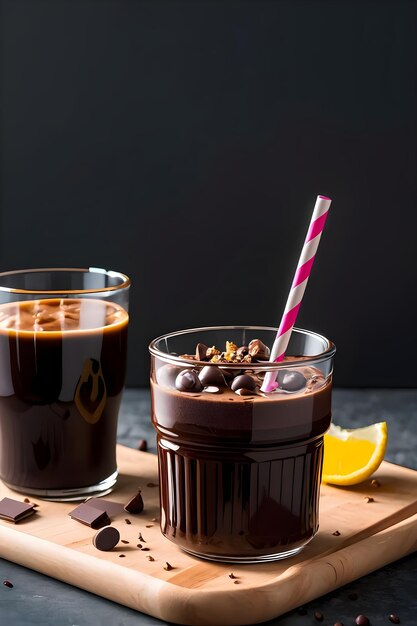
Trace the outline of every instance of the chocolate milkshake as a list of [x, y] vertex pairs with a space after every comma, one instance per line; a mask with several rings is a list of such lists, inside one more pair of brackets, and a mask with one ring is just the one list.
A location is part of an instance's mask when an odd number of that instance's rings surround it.
[[[185, 550], [202, 557], [217, 560], [248, 562], [277, 559], [296, 554], [318, 530], [318, 505], [323, 449], [323, 435], [329, 426], [331, 417], [331, 372], [334, 347], [325, 339], [311, 333], [295, 330], [291, 348], [298, 351], [278, 365], [267, 362], [269, 351], [265, 340], [274, 336], [272, 329], [229, 329], [191, 331], [182, 339], [188, 350], [190, 335], [198, 341], [195, 353], [182, 354], [179, 348], [181, 335], [168, 336], [151, 343], [152, 363], [151, 379], [153, 424], [157, 431], [161, 498], [161, 527], [163, 534]], [[266, 370], [276, 369], [278, 389], [271, 393], [264, 393], [260, 390]], [[210, 341], [216, 335], [217, 340], [229, 337], [221, 346]], [[256, 336], [262, 333], [263, 341]]]

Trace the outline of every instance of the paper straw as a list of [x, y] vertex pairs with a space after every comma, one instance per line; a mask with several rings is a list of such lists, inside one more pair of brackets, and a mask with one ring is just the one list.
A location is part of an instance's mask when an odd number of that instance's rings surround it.
[[[315, 205], [307, 234], [286, 304], [279, 328], [273, 345], [271, 350], [270, 361], [279, 362], [283, 360], [297, 316], [317, 251], [330, 206], [332, 200], [324, 196], [318, 196]], [[278, 385], [276, 381], [277, 372], [267, 372], [262, 386], [260, 391], [269, 392], [274, 391]]]

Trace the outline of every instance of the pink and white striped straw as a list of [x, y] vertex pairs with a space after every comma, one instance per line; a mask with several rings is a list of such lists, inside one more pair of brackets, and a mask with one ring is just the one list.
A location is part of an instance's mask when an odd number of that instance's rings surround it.
[[[271, 350], [270, 361], [279, 362], [283, 360], [297, 316], [317, 251], [330, 206], [332, 200], [324, 196], [318, 196], [315, 205], [307, 234], [297, 267], [281, 321], [274, 343]], [[276, 381], [277, 372], [267, 372], [262, 386], [260, 391], [269, 392], [274, 391], [278, 385]]]

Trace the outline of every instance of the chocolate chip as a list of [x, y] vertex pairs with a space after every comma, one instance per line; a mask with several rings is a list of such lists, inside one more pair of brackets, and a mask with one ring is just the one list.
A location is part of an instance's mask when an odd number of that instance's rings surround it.
[[123, 540], [122, 538], [121, 543], [128, 544], [129, 544], [129, 541], [127, 540]]
[[249, 343], [248, 347], [248, 351], [249, 355], [257, 360], [265, 361], [269, 360], [270, 352], [269, 348], [261, 341], [258, 339], [254, 339]]
[[171, 571], [173, 568], [174, 570], [173, 566], [170, 565], [170, 563], [166, 562], [166, 565], [162, 568], [167, 571]]
[[339, 536], [342, 534], [337, 530], [331, 534], [335, 535], [333, 536]]
[[154, 557], [153, 557], [150, 555], [149, 555], [145, 558], [147, 558], [147, 560], [152, 562], [155, 561]]
[[381, 484], [377, 479], [373, 479], [371, 482], [371, 486], [375, 488], [379, 488], [381, 485]]
[[305, 387], [307, 382], [305, 377], [301, 373], [297, 371], [287, 370], [280, 370], [278, 373], [278, 384], [280, 388], [286, 391], [293, 392], [299, 391]]
[[13, 588], [13, 584], [9, 581], [8, 580], [4, 580], [3, 583], [3, 585], [9, 588]]
[[222, 387], [226, 387], [226, 381], [224, 376], [222, 372], [218, 367], [214, 366], [206, 366], [201, 369], [198, 375], [199, 380], [204, 387], [211, 386]]
[[307, 611], [305, 607], [300, 607], [297, 609], [297, 613], [302, 616], [303, 616], [307, 615]]
[[317, 611], [315, 611], [314, 614], [314, 618], [318, 621], [322, 622], [324, 620], [324, 616], [321, 612]]
[[138, 446], [137, 446], [139, 451], [147, 452], [148, 448], [147, 440], [146, 439], [142, 439], [138, 441]]
[[358, 598], [358, 594], [354, 592], [348, 594], [348, 598], [353, 601], [357, 600]]
[[389, 619], [390, 622], [394, 624], [400, 624], [400, 618], [395, 614], [390, 614], [388, 619]]
[[355, 618], [355, 622], [356, 626], [370, 626], [370, 624], [369, 619], [365, 616], [363, 615], [359, 615]]
[[256, 388], [256, 383], [253, 377], [247, 374], [243, 374], [236, 377], [233, 381], [231, 385], [231, 389], [236, 392], [237, 390], [242, 389], [248, 390], [253, 392]]
[[374, 498], [369, 496], [365, 496], [364, 499], [367, 503], [372, 503], [374, 502]]
[[196, 347], [196, 349], [195, 356], [196, 360], [201, 361], [207, 360], [207, 354], [208, 346], [202, 343], [198, 343]]
[[94, 529], [101, 528], [110, 525], [110, 520], [106, 512], [106, 511], [101, 510], [94, 507], [89, 504], [82, 503], [68, 514], [71, 518]]
[[32, 504], [23, 503], [23, 502], [15, 500], [11, 498], [5, 497], [0, 502], [0, 518], [16, 523], [31, 515], [35, 512]]
[[93, 539], [93, 544], [95, 548], [101, 551], [110, 551], [116, 546], [120, 539], [120, 535], [119, 531], [115, 528], [111, 526], [106, 526], [97, 532]]
[[175, 386], [178, 391], [185, 392], [198, 392], [202, 391], [203, 387], [198, 376], [197, 372], [193, 370], [188, 369], [180, 372], [175, 380]]
[[131, 525], [131, 521], [130, 520], [126, 518], [125, 520], [124, 520], [127, 525]]
[[171, 388], [175, 387], [175, 380], [180, 370], [179, 368], [168, 364], [157, 369], [155, 373], [155, 377], [158, 384], [162, 386]]
[[143, 545], [142, 547], [142, 544], [137, 544], [137, 548], [142, 549]]
[[215, 386], [208, 386], [204, 388], [204, 392], [207, 393], [215, 394], [220, 393], [220, 388]]
[[144, 508], [144, 506], [143, 499], [141, 494], [141, 490], [139, 490], [137, 494], [124, 506], [124, 510], [132, 514], [138, 514], [142, 512]]

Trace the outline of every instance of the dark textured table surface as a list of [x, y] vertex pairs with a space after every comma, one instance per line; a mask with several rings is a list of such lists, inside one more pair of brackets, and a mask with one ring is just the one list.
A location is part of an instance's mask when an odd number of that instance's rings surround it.
[[[134, 611], [14, 564], [0, 559], [0, 582], [6, 579], [13, 582], [13, 589], [0, 585], [0, 626], [88, 626], [96, 624], [122, 626], [156, 626], [165, 622]], [[413, 555], [396, 562], [309, 604], [306, 615], [300, 615], [295, 611], [266, 623], [282, 626], [307, 626], [320, 623], [314, 619], [314, 611], [320, 611], [324, 616], [323, 626], [331, 626], [339, 620], [346, 626], [354, 625], [356, 615], [363, 614], [367, 615], [373, 626], [390, 626], [388, 615], [396, 613], [404, 626], [417, 626], [417, 552]], [[347, 427], [357, 427], [384, 420], [388, 422], [389, 440], [386, 460], [417, 469], [417, 390], [335, 390], [333, 408], [333, 421]], [[150, 421], [149, 391], [144, 390], [128, 390], [125, 394], [119, 424], [119, 443], [136, 447], [138, 439], [144, 438], [148, 439], [150, 451], [155, 451], [155, 440]], [[358, 596], [355, 601], [348, 597], [354, 592]]]

